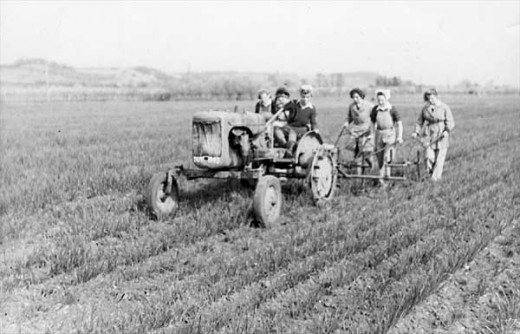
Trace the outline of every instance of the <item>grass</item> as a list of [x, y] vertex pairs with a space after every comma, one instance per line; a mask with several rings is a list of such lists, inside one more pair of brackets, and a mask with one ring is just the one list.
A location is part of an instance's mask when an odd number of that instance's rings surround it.
[[[387, 192], [371, 188], [354, 196], [344, 185], [326, 209], [312, 206], [309, 192], [301, 182], [291, 181], [284, 185], [284, 212], [280, 226], [267, 230], [250, 227], [249, 209], [253, 192], [227, 181], [181, 182], [183, 200], [174, 222], [151, 222], [143, 209], [142, 193], [151, 175], [179, 163], [190, 163], [190, 122], [193, 112], [206, 109], [234, 109], [229, 102], [103, 103], [65, 104], [1, 105], [1, 128], [0, 211], [2, 260], [0, 264], [1, 291], [7, 296], [0, 309], [7, 314], [0, 326], [7, 331], [92, 333], [96, 332], [261, 333], [271, 332], [298, 333], [386, 333], [443, 285], [451, 275], [460, 270], [519, 217], [517, 185], [520, 181], [518, 138], [518, 98], [449, 97], [457, 126], [452, 138], [442, 183], [419, 183], [396, 185]], [[495, 295], [495, 305], [481, 310], [481, 332], [504, 333], [515, 324], [518, 280], [513, 276], [503, 279], [501, 288], [483, 281], [478, 295]], [[338, 99], [316, 99], [319, 126], [327, 142], [333, 142], [345, 117], [346, 101]], [[420, 97], [394, 98], [404, 116], [405, 136], [410, 135], [415, 113], [421, 104]], [[411, 139], [397, 152], [402, 160], [415, 152]], [[239, 102], [239, 107], [251, 108], [253, 102]], [[520, 254], [513, 244], [509, 254], [514, 257]]]

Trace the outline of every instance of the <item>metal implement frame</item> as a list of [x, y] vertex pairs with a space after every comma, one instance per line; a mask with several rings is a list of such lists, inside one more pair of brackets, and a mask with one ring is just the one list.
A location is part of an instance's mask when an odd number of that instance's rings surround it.
[[[340, 164], [337, 164], [338, 173], [342, 178], [351, 179], [367, 179], [378, 180], [401, 181], [405, 181], [410, 180], [406, 177], [402, 176], [404, 177], [396, 176], [395, 177], [389, 176], [369, 175], [363, 174], [350, 174], [346, 172]], [[395, 163], [387, 164], [386, 166], [391, 168], [395, 168], [399, 167], [401, 168], [405, 168], [412, 165], [416, 165], [417, 162], [406, 161], [403, 163]], [[351, 165], [351, 167], [367, 167], [369, 166], [363, 165]]]
[[[350, 174], [346, 172], [344, 168], [341, 164], [337, 164], [338, 173], [341, 178], [352, 179], [365, 179], [378, 180], [401, 181], [406, 181], [411, 180], [404, 176], [398, 176], [394, 177], [390, 176], [368, 175], [362, 174]], [[395, 168], [406, 168], [415, 165], [417, 174], [417, 180], [421, 180], [421, 172], [420, 168], [421, 158], [419, 151], [418, 150], [417, 160], [413, 161], [408, 160], [402, 163], [394, 163], [386, 164], [385, 168], [386, 167]], [[366, 156], [362, 155], [362, 160], [361, 164], [354, 164], [350, 163], [348, 167], [355, 168], [360, 168], [364, 169], [370, 166], [364, 164], [365, 159], [373, 156], [385, 149], [380, 149], [380, 150], [373, 152]], [[444, 138], [444, 133], [439, 136], [432, 141], [426, 146], [424, 144], [419, 138], [413, 138], [420, 143], [426, 148], [432, 146], [443, 138]], [[343, 127], [336, 140], [334, 144], [335, 149], [339, 150], [338, 145], [340, 139], [345, 131], [350, 132], [344, 127]], [[397, 144], [395, 143], [389, 146], [397, 146]]]

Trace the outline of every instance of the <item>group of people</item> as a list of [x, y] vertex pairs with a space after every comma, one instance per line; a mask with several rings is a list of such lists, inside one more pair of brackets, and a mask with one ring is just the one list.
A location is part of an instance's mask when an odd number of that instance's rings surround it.
[[[390, 102], [391, 94], [389, 90], [376, 90], [376, 104], [367, 101], [365, 93], [360, 88], [353, 88], [349, 94], [352, 100], [347, 111], [347, 120], [344, 125], [344, 129], [349, 134], [345, 149], [353, 151], [357, 165], [367, 164], [372, 167], [370, 156], [375, 155], [378, 163], [381, 185], [385, 186], [384, 178], [390, 176], [390, 164], [395, 154], [396, 145], [403, 143], [403, 126], [400, 114]], [[312, 85], [303, 85], [300, 89], [300, 100], [291, 100], [289, 91], [284, 87], [278, 88], [273, 101], [266, 90], [261, 90], [258, 95], [259, 100], [255, 107], [255, 112], [263, 114], [267, 120], [277, 115], [274, 124], [274, 136], [279, 145], [287, 148], [287, 157], [292, 158], [298, 138], [308, 131], [314, 131], [319, 132], [316, 121], [316, 109], [312, 102]], [[433, 181], [437, 181], [441, 179], [445, 159], [449, 143], [449, 135], [455, 125], [452, 113], [449, 107], [438, 98], [438, 92], [434, 89], [429, 89], [423, 94], [425, 104], [418, 115], [412, 137], [420, 139], [425, 149], [425, 157], [427, 169]]]
[[276, 115], [277, 118], [274, 123], [274, 133], [275, 141], [281, 146], [287, 148], [286, 155], [287, 158], [292, 158], [298, 139], [304, 134], [309, 131], [319, 132], [316, 121], [316, 109], [312, 103], [312, 86], [308, 85], [303, 85], [300, 89], [300, 100], [291, 100], [289, 91], [284, 87], [277, 89], [274, 101], [272, 101], [267, 91], [261, 90], [258, 95], [259, 100], [255, 107], [255, 112], [263, 114], [267, 120]]

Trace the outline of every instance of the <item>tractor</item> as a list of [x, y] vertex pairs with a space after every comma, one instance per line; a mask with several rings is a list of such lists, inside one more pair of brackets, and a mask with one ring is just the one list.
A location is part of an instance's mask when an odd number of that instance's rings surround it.
[[157, 219], [172, 219], [177, 211], [180, 193], [177, 178], [184, 177], [188, 180], [203, 178], [212, 179], [240, 179], [243, 183], [255, 186], [253, 201], [253, 211], [257, 221], [264, 226], [269, 227], [277, 223], [280, 217], [282, 205], [281, 179], [305, 179], [310, 188], [314, 203], [320, 205], [328, 201], [333, 197], [336, 184], [338, 170], [336, 165], [337, 151], [333, 145], [325, 144], [318, 132], [309, 131], [300, 137], [292, 158], [286, 158], [286, 147], [278, 147], [273, 134], [275, 121], [281, 113], [281, 110], [266, 122], [263, 115], [245, 111], [238, 111], [236, 107], [234, 111], [202, 111], [194, 114], [192, 122], [192, 154], [193, 164], [198, 168], [185, 168], [182, 164], [156, 174], [152, 177], [146, 190], [145, 199], [151, 216]]

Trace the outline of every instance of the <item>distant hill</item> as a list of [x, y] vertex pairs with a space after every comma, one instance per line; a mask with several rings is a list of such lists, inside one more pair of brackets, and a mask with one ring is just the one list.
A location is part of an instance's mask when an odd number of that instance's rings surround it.
[[[345, 96], [352, 87], [359, 87], [372, 92], [378, 87], [390, 87], [394, 92], [416, 94], [423, 91], [424, 87], [398, 77], [385, 77], [376, 72], [367, 71], [332, 73], [303, 74], [276, 72], [236, 72], [232, 71], [212, 72], [193, 72], [169, 73], [154, 68], [141, 66], [128, 68], [106, 67], [77, 68], [43, 59], [32, 58], [20, 60], [10, 65], [0, 65], [0, 98], [5, 101], [28, 101], [61, 100], [73, 101], [122, 99], [127, 100], [213, 99], [255, 99], [258, 89], [265, 88], [272, 92], [283, 85], [295, 94], [300, 84], [312, 84], [318, 96]], [[502, 86], [480, 86], [466, 81], [458, 85], [447, 87], [437, 87], [444, 92], [479, 95], [489, 93], [493, 94], [514, 93], [518, 94], [517, 90]]]
[[92, 68], [78, 69], [65, 65], [47, 61], [42, 59], [28, 59], [18, 61], [12, 65], [5, 65], [0, 67], [0, 84], [5, 85], [30, 86], [47, 85], [55, 86], [102, 87], [129, 87], [160, 86], [168, 83], [173, 77], [158, 70], [144, 67], [126, 68]]
[[[247, 78], [251, 81], [257, 82], [262, 86], [275, 86], [284, 84], [288, 86], [298, 85], [303, 81], [314, 83], [317, 86], [329, 86], [335, 83], [325, 74], [317, 75], [299, 76], [293, 73], [231, 72], [233, 71], [217, 72], [167, 73], [154, 68], [140, 66], [131, 68], [77, 68], [40, 59], [22, 59], [11, 65], [0, 65], [0, 82], [4, 85], [13, 85], [26, 86], [30, 85], [73, 86], [100, 87], [165, 87], [187, 81], [200, 81], [205, 80], [209, 81], [226, 80], [237, 78], [242, 79]], [[341, 83], [351, 87], [357, 86], [366, 87], [374, 84], [379, 74], [374, 72], [354, 72], [352, 73], [335, 73], [334, 77], [342, 76]]]

